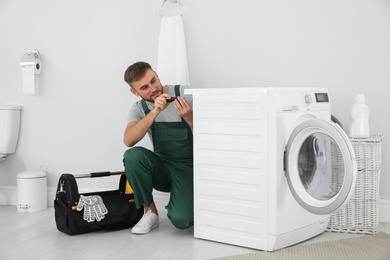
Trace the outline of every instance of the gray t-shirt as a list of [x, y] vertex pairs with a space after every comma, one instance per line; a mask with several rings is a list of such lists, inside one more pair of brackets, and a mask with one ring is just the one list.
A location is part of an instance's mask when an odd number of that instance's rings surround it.
[[[181, 117], [177, 112], [174, 106], [173, 102], [171, 102], [166, 109], [161, 112], [155, 119], [156, 122], [181, 122]], [[141, 119], [145, 117], [145, 113], [140, 100], [139, 100], [129, 109], [128, 116], [128, 122], [140, 121]], [[180, 95], [185, 97], [192, 109], [192, 96], [184, 95], [184, 89], [189, 88], [186, 86], [180, 86]], [[175, 87], [172, 85], [168, 85], [165, 92], [175, 98]], [[154, 107], [154, 103], [146, 101], [147, 106], [151, 111]], [[148, 134], [152, 141], [152, 132], [149, 128]]]

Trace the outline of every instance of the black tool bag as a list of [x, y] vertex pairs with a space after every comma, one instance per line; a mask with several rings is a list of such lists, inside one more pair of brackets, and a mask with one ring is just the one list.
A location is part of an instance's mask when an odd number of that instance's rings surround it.
[[[143, 207], [136, 209], [134, 199], [134, 195], [129, 185], [126, 187], [127, 179], [123, 172], [99, 172], [75, 176], [71, 174], [62, 174], [59, 179], [56, 195], [54, 203], [56, 225], [58, 230], [70, 235], [78, 234], [101, 230], [118, 230], [132, 227], [140, 220], [143, 215]], [[116, 190], [104, 191], [79, 194], [76, 178], [90, 178], [110, 176], [113, 175], [121, 175], [120, 179], [119, 188]], [[83, 217], [84, 210], [80, 211], [77, 210], [77, 205], [79, 201], [80, 195], [88, 196], [97, 195], [101, 197], [108, 212], [101, 221], [87, 222]]]

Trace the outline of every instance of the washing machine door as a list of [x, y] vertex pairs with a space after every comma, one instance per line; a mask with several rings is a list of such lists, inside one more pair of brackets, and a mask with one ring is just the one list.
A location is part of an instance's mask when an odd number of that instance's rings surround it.
[[311, 213], [325, 215], [334, 212], [348, 201], [354, 190], [357, 174], [356, 161], [354, 151], [348, 137], [339, 125], [324, 120], [316, 119], [312, 119], [303, 122], [296, 127], [290, 137], [286, 149], [284, 165], [287, 179], [291, 192], [299, 204]]

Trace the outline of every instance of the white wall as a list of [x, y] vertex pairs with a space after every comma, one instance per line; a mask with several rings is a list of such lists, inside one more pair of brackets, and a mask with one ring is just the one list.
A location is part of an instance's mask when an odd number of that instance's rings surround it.
[[[0, 103], [20, 104], [23, 108], [21, 131], [17, 152], [0, 164], [0, 187], [16, 186], [16, 173], [27, 170], [36, 170], [42, 165], [47, 167], [49, 187], [56, 186], [59, 175], [65, 172], [80, 173], [95, 171], [122, 169], [122, 155], [126, 148], [122, 143], [122, 135], [126, 122], [127, 109], [136, 100], [123, 80], [123, 71], [132, 63], [139, 60], [145, 60], [156, 66], [159, 28], [160, 24], [159, 7], [162, 0], [137, 1], [133, 0], [104, 1], [100, 0], [79, 1], [19, 0], [1, 0], [0, 5]], [[189, 67], [192, 87], [236, 87], [238, 92], [240, 87], [283, 86], [311, 86], [326, 87], [330, 90], [333, 113], [347, 130], [350, 119], [349, 110], [357, 93], [365, 94], [371, 113], [371, 133], [384, 133], [381, 186], [381, 200], [390, 201], [390, 175], [389, 149], [390, 123], [384, 113], [387, 109], [390, 79], [390, 2], [385, 0], [312, 1], [308, 0], [290, 1], [286, 0], [266, 1], [250, 0], [236, 1], [216, 0], [212, 1], [200, 0], [194, 1], [182, 0], [184, 10], [183, 17], [187, 40]], [[34, 48], [38, 49], [42, 55], [43, 73], [39, 76], [40, 92], [37, 96], [27, 96], [22, 93], [21, 69], [19, 63], [21, 56]]]

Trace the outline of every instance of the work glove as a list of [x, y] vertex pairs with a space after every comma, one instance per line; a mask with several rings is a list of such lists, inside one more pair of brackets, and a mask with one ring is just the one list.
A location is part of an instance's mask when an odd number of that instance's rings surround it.
[[108, 212], [108, 211], [104, 204], [102, 199], [99, 195], [87, 196], [80, 195], [80, 198], [77, 206], [77, 210], [80, 211], [84, 208], [84, 214], [83, 219], [87, 221], [88, 222], [99, 221], [105, 218], [105, 214], [109, 213]]

